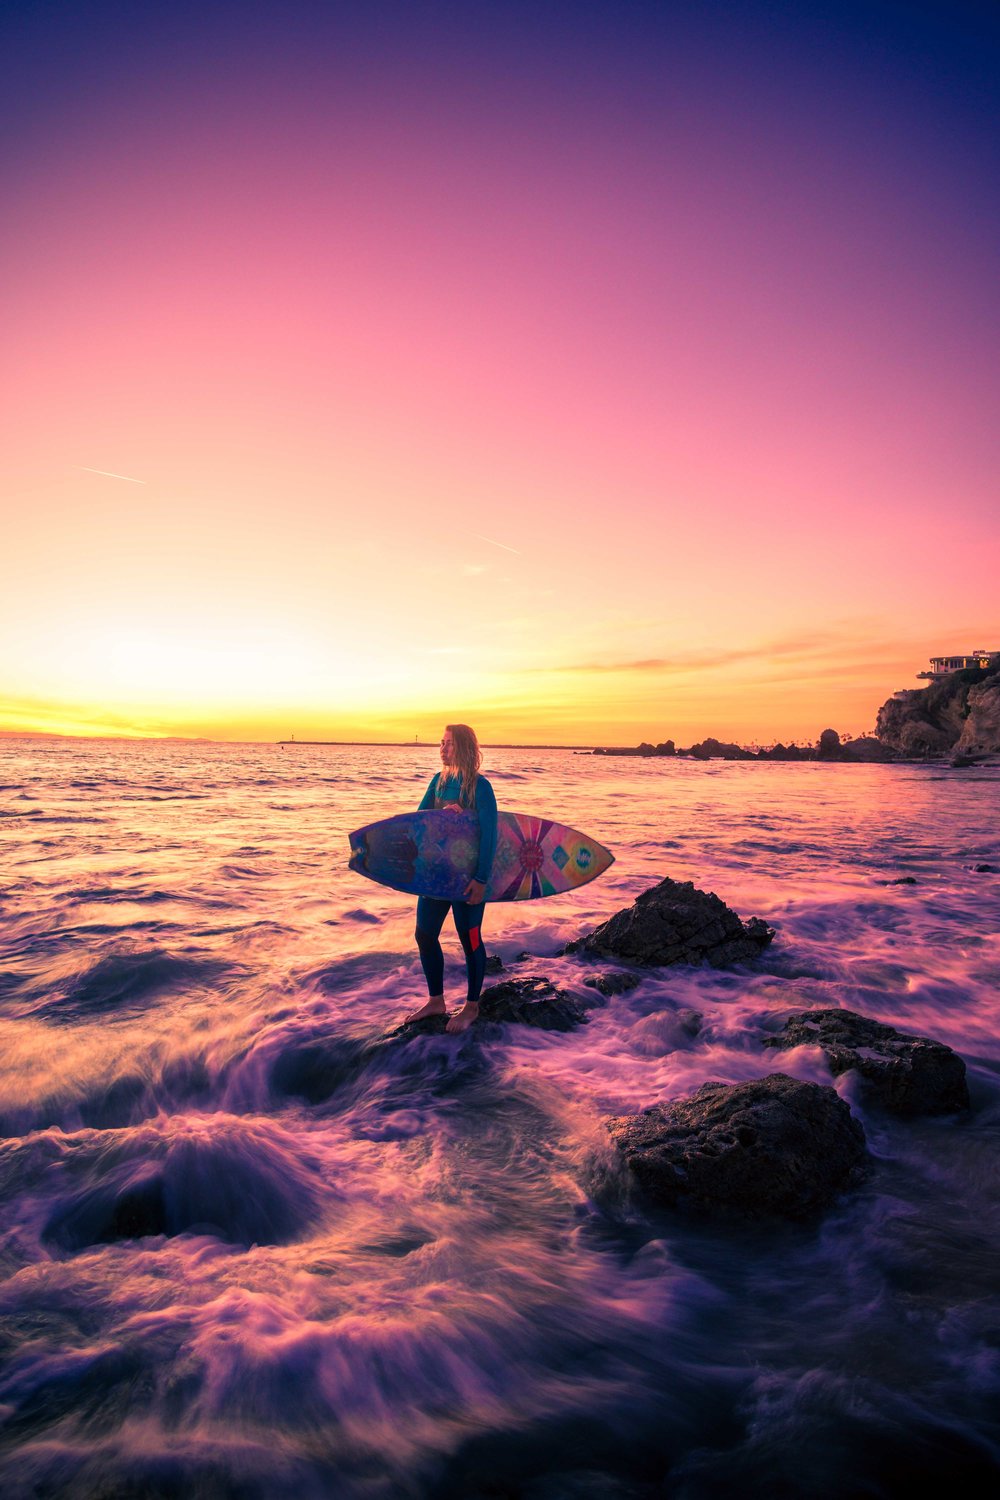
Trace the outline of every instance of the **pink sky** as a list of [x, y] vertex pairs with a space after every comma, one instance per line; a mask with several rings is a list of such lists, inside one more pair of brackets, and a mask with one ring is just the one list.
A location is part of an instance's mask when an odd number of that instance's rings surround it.
[[476, 66], [475, 37], [427, 71], [398, 54], [359, 80], [342, 52], [323, 88], [304, 51], [247, 50], [212, 89], [208, 67], [176, 74], [147, 56], [149, 90], [98, 83], [89, 107], [51, 119], [41, 108], [13, 160], [0, 265], [6, 296], [3, 477], [11, 569], [0, 604], [0, 727], [262, 736], [433, 734], [441, 716], [470, 718], [486, 737], [549, 741], [799, 737], [871, 727], [878, 704], [939, 652], [1000, 647], [997, 605], [995, 200], [983, 198], [988, 153], [975, 124], [898, 87], [877, 90], [859, 65], [824, 85], [809, 55], [732, 54], [691, 36], [656, 69], [626, 48], [599, 87], [527, 62], [515, 80]]

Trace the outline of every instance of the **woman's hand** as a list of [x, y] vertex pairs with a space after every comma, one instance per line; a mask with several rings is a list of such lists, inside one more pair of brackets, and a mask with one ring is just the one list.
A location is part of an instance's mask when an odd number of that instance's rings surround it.
[[466, 889], [463, 896], [463, 900], [469, 904], [477, 905], [483, 902], [486, 887], [485, 882], [472, 879]]

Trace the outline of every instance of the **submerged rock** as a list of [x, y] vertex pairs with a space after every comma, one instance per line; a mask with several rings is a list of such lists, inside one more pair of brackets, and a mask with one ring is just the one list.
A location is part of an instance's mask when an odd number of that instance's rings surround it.
[[904, 1033], [890, 1026], [847, 1010], [834, 1008], [803, 1011], [789, 1017], [778, 1035], [765, 1039], [764, 1046], [785, 1049], [807, 1044], [821, 1047], [834, 1077], [855, 1068], [885, 1109], [901, 1115], [942, 1114], [969, 1108], [965, 1063], [947, 1045], [922, 1037]]
[[608, 1120], [607, 1127], [640, 1186], [655, 1200], [670, 1205], [689, 1204], [700, 1209], [732, 1209], [751, 1217], [772, 1215], [795, 1219], [813, 1216], [861, 1177], [866, 1157], [864, 1130], [833, 1088], [799, 1081], [777, 1072], [762, 1079], [733, 1085], [710, 1081], [689, 1098]]
[[597, 990], [601, 994], [607, 997], [631, 991], [641, 983], [640, 977], [622, 970], [612, 970], [584, 979], [584, 986]]
[[639, 896], [632, 906], [622, 910], [590, 934], [567, 945], [565, 951], [610, 955], [639, 965], [698, 964], [705, 961], [714, 967], [751, 961], [771, 942], [776, 932], [762, 920], [754, 917], [745, 922], [713, 893], [700, 892], [691, 882], [678, 882], [668, 878]]

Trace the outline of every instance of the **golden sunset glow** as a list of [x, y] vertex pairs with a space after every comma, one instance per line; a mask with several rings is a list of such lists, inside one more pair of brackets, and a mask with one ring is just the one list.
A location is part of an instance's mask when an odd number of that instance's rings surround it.
[[[885, 100], [855, 78], [850, 128], [829, 131], [812, 111], [809, 71], [791, 72], [780, 131], [766, 93], [728, 96], [750, 63], [725, 52], [707, 93], [676, 59], [671, 109], [634, 117], [614, 90], [573, 91], [558, 109], [529, 65], [517, 119], [494, 79], [473, 109], [454, 58], [435, 62], [434, 110], [407, 107], [419, 80], [396, 58], [383, 107], [373, 113], [346, 72], [340, 90], [260, 69], [267, 110], [231, 82], [204, 104], [172, 73], [161, 81], [156, 113], [108, 98], [71, 123], [41, 117], [16, 148], [2, 273], [9, 293], [3, 475], [7, 564], [0, 606], [0, 689], [5, 729], [273, 738], [435, 736], [443, 714], [475, 721], [485, 738], [577, 742], [718, 736], [763, 741], [869, 728], [879, 704], [938, 655], [994, 639], [999, 526], [990, 433], [997, 354], [981, 310], [996, 295], [988, 226], [977, 205], [978, 138], [954, 128], [955, 170], [921, 151], [923, 123], [898, 104], [897, 146], [880, 148]], [[822, 184], [796, 145], [800, 132], [824, 144]], [[906, 190], [897, 153], [920, 174]]]

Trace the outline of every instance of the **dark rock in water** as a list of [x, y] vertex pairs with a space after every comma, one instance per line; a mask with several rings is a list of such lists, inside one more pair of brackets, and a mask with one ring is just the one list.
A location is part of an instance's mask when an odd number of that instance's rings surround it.
[[630, 908], [623, 909], [590, 934], [567, 945], [565, 952], [595, 953], [616, 957], [638, 965], [696, 964], [707, 962], [714, 967], [751, 961], [774, 939], [774, 930], [758, 917], [744, 922], [714, 894], [702, 892], [690, 882], [677, 882], [668, 877], [655, 887], [641, 894]]
[[595, 989], [604, 996], [610, 996], [631, 991], [641, 983], [640, 977], [621, 970], [612, 970], [584, 980], [584, 986]]
[[946, 1045], [926, 1038], [903, 1033], [890, 1026], [846, 1010], [832, 1008], [797, 1012], [787, 1019], [780, 1034], [766, 1039], [764, 1046], [785, 1049], [807, 1044], [822, 1047], [834, 1077], [856, 1068], [884, 1108], [900, 1115], [945, 1114], [969, 1108], [965, 1063]]
[[713, 737], [709, 737], [703, 741], [691, 746], [685, 753], [693, 758], [704, 759], [748, 760], [755, 758], [753, 753], [731, 742], [721, 742]]
[[875, 736], [862, 736], [846, 742], [842, 745], [840, 759], [847, 761], [861, 763], [886, 763], [896, 759], [892, 749]]
[[918, 883], [915, 877], [909, 876], [880, 879], [876, 882], [884, 886], [899, 885], [915, 885]]
[[1000, 867], [987, 863], [976, 863], [969, 867], [972, 872], [977, 873], [1000, 873]]
[[485, 971], [488, 974], [503, 972], [504, 965], [499, 955], [492, 954], [487, 956], [486, 960]]
[[820, 735], [817, 748], [817, 758], [822, 760], [827, 759], [836, 759], [841, 756], [843, 747], [838, 732], [831, 728], [826, 728]]
[[544, 976], [525, 979], [504, 981], [483, 991], [480, 1003], [480, 1017], [486, 1021], [519, 1023], [562, 1032], [572, 1030], [588, 1021], [587, 1011], [580, 1002], [554, 986]]
[[864, 1130], [833, 1088], [796, 1080], [777, 1072], [759, 1080], [730, 1085], [717, 1082], [706, 1083], [689, 1098], [609, 1120], [608, 1128], [640, 1186], [653, 1198], [664, 1204], [735, 1210], [749, 1216], [780, 1216], [798, 1220], [815, 1214], [861, 1177], [866, 1157]]
[[[548, 1030], [566, 1032], [586, 1023], [589, 1018], [583, 1005], [570, 995], [558, 989], [545, 977], [508, 980], [483, 990], [480, 1000], [479, 1021], [522, 1024]], [[437, 1015], [417, 1021], [406, 1021], [386, 1034], [386, 1039], [425, 1034], [441, 1034], [446, 1030], [447, 1016]]]
[[787, 746], [779, 742], [772, 747], [759, 750], [757, 758], [762, 760], [785, 761], [795, 761], [816, 760], [818, 751], [806, 746], [800, 746], [794, 743]]

